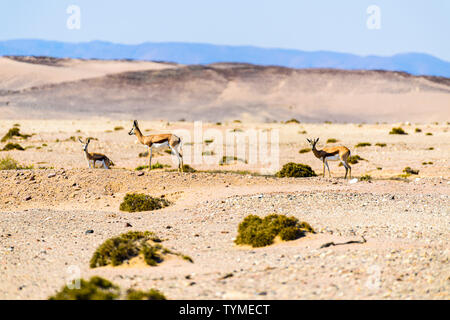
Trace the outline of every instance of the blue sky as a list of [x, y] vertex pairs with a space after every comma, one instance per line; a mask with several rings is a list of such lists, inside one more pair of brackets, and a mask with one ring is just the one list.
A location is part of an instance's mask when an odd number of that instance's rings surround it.
[[[129, 0], [125, 1], [105, 0], [2, 0], [0, 4], [0, 40], [32, 38], [73, 42], [100, 40], [122, 43], [133, 44], [149, 41], [154, 42], [176, 41], [234, 45], [250, 45], [264, 47], [289, 48], [311, 51], [324, 50], [353, 53], [363, 55], [389, 55], [408, 52], [420, 52], [430, 54], [450, 62], [450, 1], [446, 0], [337, 0], [221, 0]], [[69, 5], [78, 5], [81, 10], [81, 30], [70, 30], [65, 26], [69, 15], [65, 12]], [[369, 30], [365, 24], [369, 16], [366, 11], [370, 5], [377, 5], [381, 11], [381, 29]]]

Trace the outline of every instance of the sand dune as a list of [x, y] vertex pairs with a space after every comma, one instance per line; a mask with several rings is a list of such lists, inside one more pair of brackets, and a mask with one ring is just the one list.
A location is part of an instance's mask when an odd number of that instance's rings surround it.
[[3, 118], [14, 118], [19, 113], [31, 118], [83, 118], [98, 116], [120, 119], [136, 118], [177, 120], [181, 119], [219, 121], [237, 119], [272, 122], [296, 118], [301, 121], [374, 122], [390, 122], [405, 121], [420, 122], [439, 121], [450, 118], [450, 80], [446, 78], [413, 76], [399, 72], [373, 71], [349, 71], [329, 69], [296, 69], [225, 63], [202, 66], [186, 66], [149, 62], [111, 61], [96, 61], [42, 58], [37, 60], [1, 58], [0, 63], [2, 68], [0, 106]]
[[0, 57], [0, 69], [1, 71], [0, 92], [8, 90], [14, 91], [51, 84], [55, 84], [105, 76], [104, 75], [129, 71], [171, 68], [174, 67], [169, 64], [141, 61], [114, 61], [92, 60], [66, 59], [23, 57]]

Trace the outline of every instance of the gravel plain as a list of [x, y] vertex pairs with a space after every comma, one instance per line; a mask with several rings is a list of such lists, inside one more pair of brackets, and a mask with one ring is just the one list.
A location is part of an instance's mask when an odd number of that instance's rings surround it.
[[[450, 285], [449, 251], [450, 233], [450, 181], [448, 162], [448, 141], [431, 138], [437, 151], [431, 160], [435, 162], [417, 176], [398, 178], [409, 154], [414, 168], [431, 156], [424, 149], [430, 142], [396, 144], [383, 151], [371, 147], [360, 153], [372, 163], [385, 161], [380, 175], [373, 174], [373, 181], [362, 181], [352, 184], [342, 178], [343, 169], [334, 165], [331, 169], [336, 178], [279, 178], [241, 173], [213, 172], [179, 173], [162, 170], [140, 173], [132, 169], [146, 160], [136, 156], [140, 146], [132, 146], [124, 156], [120, 145], [128, 143], [125, 136], [109, 146], [108, 152], [119, 165], [115, 170], [85, 169], [79, 145], [72, 142], [51, 146], [52, 150], [67, 149], [66, 153], [37, 150], [5, 152], [25, 164], [35, 163], [41, 154], [46, 163], [42, 169], [0, 171], [0, 299], [46, 299], [75, 276], [86, 278], [98, 274], [118, 284], [123, 288], [158, 288], [170, 299], [449, 299]], [[154, 267], [89, 268], [89, 261], [97, 246], [108, 238], [131, 230], [151, 230], [162, 238], [164, 246], [192, 257], [195, 263], [173, 259]], [[294, 241], [278, 243], [264, 248], [239, 247], [233, 243], [239, 222], [250, 213], [264, 216], [272, 213], [286, 214], [310, 223], [317, 232]], [[119, 212], [119, 205], [125, 194], [134, 191], [167, 198], [173, 205], [157, 211], [136, 213]], [[282, 159], [311, 164], [318, 174], [321, 168], [311, 154], [298, 154], [296, 145], [282, 137]], [[365, 162], [353, 166], [354, 176], [380, 171]], [[56, 138], [76, 133], [66, 129], [66, 133], [41, 133], [48, 145]], [[379, 132], [379, 128], [367, 132], [367, 140], [376, 143]], [[242, 170], [242, 163], [221, 168], [225, 170]], [[336, 136], [342, 127], [337, 124], [332, 135]], [[76, 123], [72, 128], [84, 128], [85, 123]], [[400, 160], [395, 160], [396, 151], [402, 154]], [[309, 131], [319, 127], [304, 125]], [[162, 154], [158, 161], [167, 161]], [[449, 134], [438, 128], [446, 138]], [[331, 241], [335, 244], [320, 248]], [[109, 133], [122, 137], [123, 133]], [[353, 136], [353, 141], [364, 140]], [[290, 147], [296, 154], [287, 152]]]

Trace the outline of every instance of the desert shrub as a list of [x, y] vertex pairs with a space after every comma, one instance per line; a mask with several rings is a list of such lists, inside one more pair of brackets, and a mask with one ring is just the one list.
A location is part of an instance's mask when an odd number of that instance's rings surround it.
[[310, 166], [303, 164], [299, 164], [291, 162], [286, 164], [285, 164], [280, 171], [276, 173], [277, 178], [278, 177], [310, 177], [317, 176]]
[[[155, 169], [169, 168], [171, 166], [169, 165], [162, 164], [158, 162], [154, 164], [152, 164], [152, 170]], [[142, 165], [135, 168], [135, 171], [141, 171], [145, 169], [147, 169], [150, 167], [147, 165]]]
[[240, 120], [233, 120], [233, 123], [242, 123], [242, 121]]
[[115, 128], [114, 126], [114, 131], [117, 131], [124, 130], [124, 127], [120, 126], [116, 126]]
[[130, 289], [127, 292], [126, 300], [165, 300], [167, 299], [164, 294], [159, 291], [155, 289], [152, 289], [146, 292], [138, 290]]
[[133, 194], [126, 194], [123, 201], [120, 205], [120, 210], [128, 212], [136, 212], [157, 210], [169, 205], [169, 202], [162, 198], [158, 198], [143, 194], [131, 193]]
[[158, 162], [152, 165], [152, 169], [161, 169], [165, 167], [169, 167], [171, 166], [161, 164], [161, 163]]
[[423, 131], [419, 128], [416, 128], [415, 131], [417, 133], [419, 133]]
[[[131, 231], [109, 239], [108, 239], [97, 248], [90, 261], [90, 267], [93, 268], [109, 265], [116, 266], [120, 265], [129, 260], [140, 255], [141, 255], [148, 266], [155, 266], [164, 261], [164, 256], [170, 254], [178, 256], [184, 259], [184, 255], [169, 250], [165, 248], [160, 244], [161, 240], [153, 233], [148, 231], [145, 232]], [[189, 261], [193, 262], [191, 258]]]
[[223, 156], [221, 160], [219, 161], [219, 165], [225, 165], [229, 163], [229, 162], [236, 161], [241, 161], [245, 163], [246, 163], [246, 161], [239, 158], [235, 156]]
[[202, 152], [202, 155], [207, 156], [211, 156], [215, 155], [215, 152], [213, 151], [206, 151]]
[[16, 170], [31, 169], [34, 167], [32, 166], [21, 166], [16, 160], [9, 156], [7, 156], [5, 157], [0, 159], [0, 170]]
[[0, 170], [16, 170], [20, 168], [20, 167], [17, 161], [14, 159], [8, 156], [7, 157], [0, 159]]
[[49, 297], [49, 300], [113, 300], [119, 297], [120, 293], [120, 288], [109, 281], [103, 278], [95, 276], [88, 281], [80, 278], [80, 288], [70, 288], [66, 285], [58, 292], [53, 296]]
[[432, 136], [433, 134], [429, 132], [424, 135], [428, 136]]
[[204, 140], [205, 145], [206, 144], [210, 144], [214, 142], [214, 140], [212, 139], [208, 139]]
[[371, 146], [371, 143], [367, 142], [362, 142], [358, 143], [356, 146], [355, 144], [355, 148], [365, 147], [367, 146]]
[[218, 126], [221, 126], [223, 124], [220, 122], [216, 122], [217, 127]]
[[422, 162], [422, 165], [431, 165], [434, 163], [430, 161], [431, 162]]
[[[366, 160], [358, 155], [356, 155], [348, 157], [347, 162], [350, 164], [356, 164], [360, 162], [358, 161], [366, 161]], [[343, 166], [341, 162], [340, 162], [338, 166]]]
[[239, 224], [238, 231], [238, 235], [235, 241], [236, 244], [241, 245], [250, 245], [253, 247], [262, 247], [272, 244], [276, 236], [280, 236], [281, 239], [285, 241], [294, 240], [304, 236], [306, 232], [314, 232], [313, 228], [306, 222], [300, 222], [294, 217], [289, 217], [282, 215], [273, 214], [268, 216], [263, 219], [255, 215], [249, 215]]
[[411, 175], [417, 175], [419, 174], [419, 170], [415, 170], [408, 166], [407, 168], [406, 166], [403, 170], [404, 173]]
[[171, 153], [172, 155], [172, 153], [171, 149], [168, 149], [164, 150], [164, 152], [170, 155]]
[[140, 157], [148, 157], [149, 155], [148, 151], [144, 151], [146, 152], [142, 152], [137, 155]]
[[197, 171], [197, 170], [193, 168], [187, 164], [184, 164], [183, 167], [183, 172], [193, 173]]
[[302, 148], [304, 149], [300, 149], [299, 152], [299, 153], [303, 154], [301, 153], [307, 153], [311, 151], [311, 148]]
[[307, 131], [305, 130], [297, 132], [300, 134], [307, 134]]
[[10, 143], [6, 144], [2, 150], [2, 151], [6, 151], [15, 150], [23, 151], [25, 150], [20, 144], [14, 143]]
[[14, 127], [10, 129], [9, 130], [1, 140], [1, 142], [5, 142], [8, 140], [13, 138], [14, 137], [19, 137], [25, 139], [27, 139], [32, 136], [27, 134], [22, 134], [21, 135], [20, 130], [18, 127]]
[[338, 142], [338, 140], [334, 138], [330, 138], [329, 140], [328, 138], [326, 143], [334, 143]]
[[369, 175], [367, 174], [360, 177], [361, 182], [362, 181], [368, 181], [372, 180], [372, 177]]
[[[146, 247], [147, 253], [153, 246], [147, 243], [150, 241], [153, 243], [161, 242], [161, 240], [151, 232], [147, 231], [146, 232], [130, 231], [130, 232], [122, 234], [116, 237], [110, 238], [101, 244], [94, 253], [90, 261], [90, 267], [93, 268], [109, 265], [115, 266], [120, 265], [125, 261], [137, 256], [141, 253], [145, 253], [142, 250]], [[156, 261], [152, 261], [150, 255], [147, 255], [146, 263], [148, 259], [150, 265], [155, 265], [162, 260], [160, 258]]]
[[430, 151], [435, 149], [433, 148], [435, 147], [430, 147], [426, 150], [430, 150]]
[[325, 124], [332, 124], [332, 121], [324, 121]]
[[298, 119], [293, 118], [284, 122], [286, 123], [284, 124], [289, 124], [293, 123], [296, 124], [300, 124], [300, 121], [296, 120]]
[[394, 127], [394, 129], [393, 127], [389, 133], [390, 134], [406, 135], [408, 134], [400, 127]]
[[386, 143], [376, 143], [375, 146], [384, 147], [388, 146], [387, 145]]

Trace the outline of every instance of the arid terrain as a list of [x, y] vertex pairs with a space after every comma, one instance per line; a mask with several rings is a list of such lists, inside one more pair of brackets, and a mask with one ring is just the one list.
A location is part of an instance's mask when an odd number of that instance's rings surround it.
[[414, 76], [400, 72], [372, 71], [357, 70], [351, 71], [331, 69], [293, 69], [280, 67], [230, 63], [219, 63], [208, 65], [179, 65], [171, 63], [122, 60], [118, 61], [63, 59], [40, 57], [0, 57], [0, 110], [2, 119], [91, 119], [98, 116], [118, 120], [135, 118], [197, 121], [201, 120], [213, 122], [239, 119], [254, 122], [277, 122], [295, 118], [303, 122], [321, 122], [326, 121], [355, 123], [396, 122], [402, 121], [421, 122], [448, 121], [450, 117], [450, 79], [440, 77]]
[[[8, 155], [31, 170], [0, 170], [0, 299], [45, 299], [59, 290], [78, 269], [83, 279], [98, 274], [125, 288], [158, 289], [171, 299], [449, 299], [450, 285], [449, 251], [450, 237], [450, 138], [448, 104], [437, 123], [422, 121], [407, 123], [372, 124], [356, 123], [267, 123], [242, 120], [203, 123], [204, 136], [194, 138], [193, 122], [139, 121], [142, 131], [146, 134], [184, 130], [193, 134], [184, 144], [185, 162], [198, 171], [193, 173], [175, 173], [176, 163], [163, 149], [157, 152], [152, 161], [169, 166], [151, 171], [135, 171], [136, 167], [147, 164], [147, 159], [138, 155], [147, 149], [136, 142], [136, 137], [128, 135], [133, 120], [117, 120], [95, 114], [89, 120], [72, 113], [72, 118], [61, 120], [31, 119], [26, 112], [10, 113], [16, 118], [0, 120], [0, 138], [16, 125], [21, 133], [31, 135], [28, 139], [15, 138], [9, 141], [20, 144], [26, 150], [0, 151], [0, 160]], [[89, 261], [96, 248], [108, 238], [132, 230], [152, 231], [162, 238], [164, 246], [191, 256], [194, 262], [170, 260], [156, 267], [145, 266], [89, 269]], [[276, 178], [274, 169], [255, 163], [246, 163], [247, 157], [220, 166], [220, 145], [206, 134], [211, 129], [221, 132], [228, 130], [238, 135], [252, 129], [270, 134], [277, 131], [279, 138], [279, 167], [290, 161], [310, 165], [319, 176], [308, 178]], [[309, 223], [317, 232], [296, 240], [255, 249], [234, 245], [238, 224], [249, 214], [264, 216], [271, 213], [281, 213]], [[322, 177], [322, 163], [310, 152], [298, 153], [308, 146], [305, 138], [320, 137], [318, 148], [342, 144], [364, 159], [351, 166], [356, 182], [343, 179], [344, 169], [332, 161], [330, 167], [333, 178]], [[159, 197], [163, 196], [173, 204], [161, 210], [133, 213], [119, 212], [119, 204], [128, 192], [140, 192]], [[93, 137], [88, 151], [105, 153], [116, 163], [112, 170], [88, 169], [78, 138]], [[389, 130], [401, 126], [408, 135], [391, 135]], [[195, 148], [205, 155], [200, 163], [193, 158]], [[419, 171], [417, 175], [404, 176], [404, 167]], [[372, 180], [361, 182], [360, 177], [368, 175]], [[343, 244], [348, 241], [360, 241], [364, 238], [367, 242]], [[338, 245], [320, 248], [331, 241]], [[365, 141], [371, 146], [355, 147]], [[30, 93], [18, 93], [18, 98]]]

